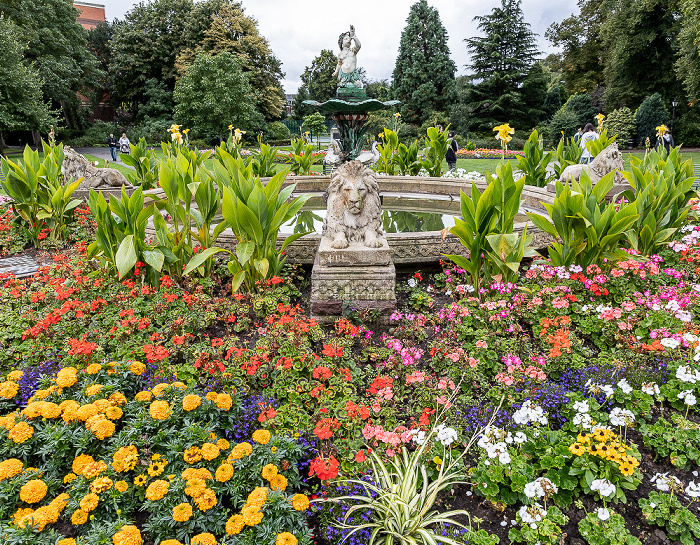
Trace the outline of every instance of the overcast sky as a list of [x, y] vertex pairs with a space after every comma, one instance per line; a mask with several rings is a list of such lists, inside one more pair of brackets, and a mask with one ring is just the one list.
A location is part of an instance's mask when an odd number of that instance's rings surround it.
[[[300, 76], [304, 69], [322, 49], [330, 49], [338, 54], [337, 38], [339, 34], [354, 25], [362, 46], [357, 63], [364, 68], [370, 80], [390, 79], [398, 52], [401, 34], [405, 26], [410, 7], [416, 0], [347, 0], [343, 1], [297, 0], [243, 0], [244, 12], [258, 21], [260, 33], [267, 38], [273, 51], [282, 62], [282, 68], [286, 75], [283, 84], [286, 93], [295, 93], [301, 82]], [[427, 0], [430, 5], [438, 9], [442, 23], [447, 30], [451, 55], [457, 66], [457, 76], [467, 73], [464, 65], [470, 61], [463, 39], [478, 34], [473, 16], [488, 14], [495, 6], [500, 5], [500, 0]], [[543, 34], [551, 22], [559, 22], [578, 10], [575, 1], [522, 0], [522, 4], [525, 20], [538, 35], [540, 50], [549, 53], [552, 49]], [[139, 2], [132, 0], [87, 0], [105, 5], [107, 20], [121, 19]]]

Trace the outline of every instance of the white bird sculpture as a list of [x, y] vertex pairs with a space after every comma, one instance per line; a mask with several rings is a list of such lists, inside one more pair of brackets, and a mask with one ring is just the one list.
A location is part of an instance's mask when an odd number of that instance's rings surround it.
[[380, 159], [380, 154], [377, 148], [377, 141], [373, 141], [371, 151], [365, 151], [359, 154], [355, 159], [365, 164], [373, 165]]

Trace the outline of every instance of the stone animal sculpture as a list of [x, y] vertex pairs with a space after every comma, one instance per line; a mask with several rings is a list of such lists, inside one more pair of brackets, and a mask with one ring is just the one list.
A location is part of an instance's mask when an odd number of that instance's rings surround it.
[[381, 227], [381, 206], [376, 177], [374, 172], [359, 161], [355, 160], [343, 164], [332, 173], [328, 190], [327, 212], [322, 235], [330, 237], [332, 247], [338, 249], [347, 248], [350, 242], [361, 241], [366, 247], [379, 248], [386, 242]]
[[79, 189], [90, 189], [88, 188], [102, 189], [111, 187], [120, 188], [125, 185], [128, 188], [132, 187], [121, 172], [112, 168], [97, 168], [83, 156], [68, 146], [64, 146], [64, 160], [62, 164], [61, 171], [66, 181], [84, 178], [83, 182], [80, 184]]
[[623, 182], [623, 177], [620, 172], [624, 167], [624, 161], [621, 152], [619, 151], [617, 143], [613, 142], [596, 156], [589, 165], [581, 164], [571, 165], [565, 168], [562, 172], [559, 181], [563, 183], [572, 179], [578, 181], [584, 169], [589, 174], [592, 184], [595, 185], [602, 177], [611, 172], [617, 170], [615, 177], [615, 183], [619, 183]]

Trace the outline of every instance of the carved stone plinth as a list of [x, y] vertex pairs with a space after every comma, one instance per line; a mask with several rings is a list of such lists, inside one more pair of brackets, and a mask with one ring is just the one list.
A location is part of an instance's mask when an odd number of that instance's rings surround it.
[[[345, 249], [331, 249], [329, 237], [322, 237], [313, 267], [310, 305], [312, 317], [321, 322], [333, 321], [342, 315], [344, 302], [361, 312], [369, 310], [376, 311], [380, 316], [380, 321], [386, 322], [391, 313], [396, 309], [396, 299], [395, 292], [396, 274], [386, 240], [381, 248], [369, 248], [355, 242]], [[369, 260], [377, 258], [381, 264], [370, 264]]]

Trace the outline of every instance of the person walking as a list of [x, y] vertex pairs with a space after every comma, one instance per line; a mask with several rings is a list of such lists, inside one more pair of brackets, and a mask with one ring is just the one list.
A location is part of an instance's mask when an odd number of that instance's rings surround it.
[[122, 133], [122, 135], [119, 141], [120, 151], [122, 153], [126, 153], [126, 154], [130, 153], [130, 149], [129, 148], [130, 142], [125, 133]]
[[114, 137], [113, 133], [110, 133], [108, 140], [107, 138], [107, 143], [109, 147], [112, 158], [113, 161], [117, 161], [117, 148], [118, 142], [116, 138]]
[[593, 124], [589, 123], [584, 127], [584, 132], [580, 139], [579, 144], [583, 151], [580, 162], [582, 164], [589, 164], [593, 159], [592, 155], [586, 144], [589, 142], [595, 141], [599, 139], [599, 136], [595, 130]]
[[449, 136], [448, 147], [445, 157], [448, 164], [449, 170], [451, 172], [455, 171], [456, 167], [457, 158], [455, 153], [460, 149], [455, 138], [455, 132], [451, 131], [448, 136]]

